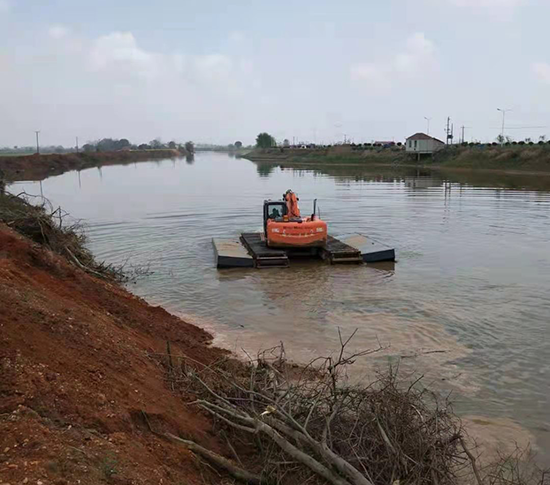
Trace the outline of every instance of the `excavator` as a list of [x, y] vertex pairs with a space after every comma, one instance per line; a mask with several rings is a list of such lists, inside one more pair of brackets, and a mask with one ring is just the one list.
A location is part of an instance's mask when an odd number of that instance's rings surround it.
[[268, 247], [277, 248], [308, 248], [325, 247], [327, 240], [328, 232], [327, 223], [321, 220], [316, 213], [317, 199], [314, 200], [313, 213], [308, 217], [302, 217], [298, 205], [299, 197], [290, 189], [285, 192], [281, 201], [274, 201], [268, 200], [264, 201], [263, 214], [265, 242]]

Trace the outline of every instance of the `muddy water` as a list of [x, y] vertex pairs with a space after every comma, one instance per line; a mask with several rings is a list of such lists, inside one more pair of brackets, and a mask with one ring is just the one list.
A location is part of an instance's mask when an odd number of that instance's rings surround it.
[[[333, 351], [338, 345], [338, 327], [345, 336], [358, 329], [352, 345], [356, 349], [384, 347], [376, 356], [357, 364], [356, 376], [371, 376], [377, 368], [398, 363], [404, 375], [424, 376], [425, 384], [452, 395], [458, 411], [465, 416], [472, 415], [479, 434], [523, 442], [535, 440], [545, 459], [550, 457], [550, 177], [533, 176], [378, 170], [367, 171], [352, 167], [329, 167], [321, 171], [260, 165], [221, 154], [199, 154], [192, 165], [183, 161], [162, 161], [68, 173], [42, 182], [19, 184], [11, 189], [43, 194], [87, 223], [91, 248], [100, 258], [116, 263], [149, 264], [153, 274], [131, 286], [136, 293], [215, 331], [218, 342], [240, 353], [242, 347], [251, 353], [284, 340], [287, 353], [298, 361]], [[290, 187], [300, 195], [303, 210], [307, 213], [314, 197], [318, 198], [322, 214], [334, 236], [359, 231], [396, 247], [398, 262], [394, 265], [333, 267], [309, 262], [296, 263], [289, 269], [216, 271], [210, 238], [237, 235], [240, 231], [260, 229], [263, 198], [277, 198]]]

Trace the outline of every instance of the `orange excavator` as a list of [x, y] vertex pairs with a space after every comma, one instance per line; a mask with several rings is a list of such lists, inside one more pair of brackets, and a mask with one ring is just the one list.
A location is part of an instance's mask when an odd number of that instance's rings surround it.
[[302, 217], [298, 205], [298, 198], [292, 190], [288, 190], [283, 196], [282, 201], [264, 201], [264, 229], [266, 244], [270, 247], [301, 248], [322, 247], [326, 245], [328, 232], [326, 222], [322, 221], [316, 213], [316, 207], [317, 199], [314, 200], [313, 212], [310, 217]]

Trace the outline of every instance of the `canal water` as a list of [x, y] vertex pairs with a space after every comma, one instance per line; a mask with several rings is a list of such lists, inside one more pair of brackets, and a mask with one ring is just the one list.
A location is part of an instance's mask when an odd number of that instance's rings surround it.
[[[358, 329], [349, 349], [384, 348], [380, 352], [355, 364], [354, 378], [372, 379], [377, 370], [398, 365], [403, 378], [415, 379], [423, 375], [422, 384], [451, 397], [456, 409], [471, 425], [472, 433], [487, 440], [535, 444], [544, 459], [550, 458], [550, 176], [455, 173], [332, 166], [321, 170], [289, 168], [233, 158], [225, 154], [199, 153], [193, 162], [166, 160], [72, 172], [40, 182], [18, 183], [11, 190], [43, 195], [86, 223], [90, 247], [100, 260], [130, 266], [147, 266], [152, 273], [130, 285], [131, 291], [214, 332], [217, 343], [239, 353], [245, 350], [250, 353], [284, 342], [287, 355], [302, 362], [338, 349], [338, 327], [344, 337]], [[311, 210], [313, 198], [318, 198], [321, 214], [333, 236], [360, 232], [396, 248], [397, 263], [374, 266], [333, 266], [312, 262], [295, 262], [289, 269], [220, 271], [215, 268], [211, 238], [236, 236], [242, 231], [261, 230], [263, 199], [280, 197], [289, 187], [298, 193], [303, 213]]]

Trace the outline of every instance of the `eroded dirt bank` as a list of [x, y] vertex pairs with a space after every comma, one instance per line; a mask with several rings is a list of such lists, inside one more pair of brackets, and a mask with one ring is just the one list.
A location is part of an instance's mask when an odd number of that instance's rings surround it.
[[42, 180], [50, 176], [57, 175], [70, 171], [79, 170], [100, 166], [170, 158], [183, 157], [186, 153], [170, 149], [153, 150], [77, 153], [18, 156], [0, 156], [0, 180], [3, 172], [5, 178], [10, 181], [35, 180]]
[[160, 431], [169, 431], [196, 441], [212, 450], [224, 451], [207, 419], [195, 409], [183, 406], [181, 397], [169, 389], [165, 381], [165, 371], [157, 354], [166, 352], [166, 340], [170, 341], [174, 353], [182, 353], [204, 363], [219, 359], [225, 352], [209, 345], [211, 338], [206, 332], [182, 321], [159, 307], [153, 307], [119, 287], [89, 276], [60, 257], [26, 239], [0, 223], [0, 483], [68, 483], [95, 484], [106, 480], [113, 483], [190, 483], [203, 483], [201, 475], [209, 474], [191, 453], [150, 433], [143, 418], [145, 412]]

